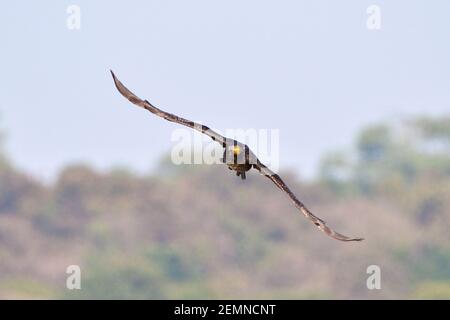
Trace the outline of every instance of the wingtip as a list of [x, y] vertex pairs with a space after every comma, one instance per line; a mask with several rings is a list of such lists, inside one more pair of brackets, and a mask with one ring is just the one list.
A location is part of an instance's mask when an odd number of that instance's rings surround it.
[[360, 242], [364, 240], [364, 238], [360, 237], [354, 238], [350, 237], [337, 233], [336, 233], [333, 235], [330, 236], [338, 240], [346, 242]]
[[119, 91], [120, 92], [122, 93], [120, 87], [120, 82], [113, 71], [110, 68], [110, 72], [112, 76], [113, 80], [114, 83], [116, 87]]

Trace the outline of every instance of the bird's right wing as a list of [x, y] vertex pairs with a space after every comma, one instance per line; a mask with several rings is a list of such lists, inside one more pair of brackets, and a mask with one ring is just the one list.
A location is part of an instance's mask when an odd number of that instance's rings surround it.
[[223, 136], [212, 130], [208, 127], [186, 119], [182, 118], [170, 113], [164, 111], [154, 106], [147, 100], [143, 100], [138, 97], [121, 83], [117, 78], [113, 72], [111, 71], [112, 76], [116, 87], [121, 94], [131, 102], [136, 105], [149, 111], [169, 121], [181, 124], [191, 128], [200, 132], [208, 136], [213, 140], [219, 143], [224, 147], [226, 146], [226, 138]]
[[328, 227], [324, 221], [316, 216], [299, 200], [297, 198], [280, 177], [257, 159], [257, 163], [253, 165], [254, 168], [274, 182], [274, 184], [289, 196], [294, 204], [302, 213], [307, 218], [311, 221], [323, 232], [329, 236], [335, 239], [342, 241], [362, 241], [364, 238], [354, 238], [348, 237], [339, 233]]

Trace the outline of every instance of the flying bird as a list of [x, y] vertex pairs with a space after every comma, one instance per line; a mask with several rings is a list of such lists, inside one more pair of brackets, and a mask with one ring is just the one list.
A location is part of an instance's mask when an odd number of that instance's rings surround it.
[[222, 162], [227, 165], [230, 170], [236, 171], [236, 175], [245, 180], [247, 170], [255, 169], [268, 178], [280, 189], [289, 196], [296, 208], [320, 230], [332, 238], [342, 241], [360, 241], [364, 238], [353, 238], [341, 234], [328, 227], [324, 221], [316, 216], [300, 201], [279, 176], [262, 163], [246, 144], [241, 143], [236, 140], [227, 138], [212, 130], [208, 127], [164, 111], [156, 107], [146, 100], [141, 99], [123, 85], [118, 79], [112, 71], [111, 72], [117, 90], [127, 99], [132, 103], [151, 112], [152, 113], [169, 121], [181, 124], [198, 131], [208, 136], [224, 148]]

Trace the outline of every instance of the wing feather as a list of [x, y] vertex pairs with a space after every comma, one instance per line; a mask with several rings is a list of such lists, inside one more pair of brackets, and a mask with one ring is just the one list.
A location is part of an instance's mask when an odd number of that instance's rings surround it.
[[258, 160], [256, 164], [253, 165], [259, 172], [273, 181], [276, 186], [288, 195], [294, 204], [300, 211], [303, 215], [311, 221], [323, 232], [329, 236], [335, 239], [342, 241], [362, 241], [364, 238], [354, 238], [348, 237], [339, 233], [328, 227], [324, 221], [313, 214], [293, 193], [279, 176], [272, 171], [266, 166]]
[[121, 94], [131, 102], [136, 105], [149, 111], [160, 117], [172, 122], [178, 123], [196, 130], [208, 136], [213, 140], [221, 144], [224, 148], [226, 144], [226, 138], [216, 132], [212, 130], [208, 127], [164, 111], [154, 106], [147, 100], [143, 100], [138, 97], [121, 83], [112, 71], [111, 72], [112, 76], [116, 87]]

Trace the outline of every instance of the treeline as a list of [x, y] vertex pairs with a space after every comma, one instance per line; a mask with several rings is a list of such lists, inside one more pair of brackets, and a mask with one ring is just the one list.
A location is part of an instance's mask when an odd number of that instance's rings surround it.
[[[381, 124], [368, 127], [359, 134], [353, 148], [326, 154], [320, 166], [320, 174], [316, 181], [306, 184], [290, 172], [282, 173], [289, 185], [313, 211], [342, 233], [367, 238], [363, 243], [343, 243], [331, 240], [318, 231], [296, 211], [284, 194], [258, 174], [251, 174], [243, 183], [222, 166], [175, 166], [164, 160], [154, 175], [139, 176], [125, 170], [115, 170], [105, 173], [98, 172], [85, 165], [73, 165], [64, 169], [53, 184], [48, 186], [16, 169], [12, 161], [0, 153], [0, 298], [289, 298], [450, 298], [450, 243], [448, 233], [450, 226], [450, 117], [434, 118], [421, 117], [398, 124]], [[82, 290], [66, 289], [66, 268], [70, 265], [80, 265], [82, 272]], [[371, 265], [379, 265], [382, 277], [382, 290], [367, 290], [367, 267]]]

